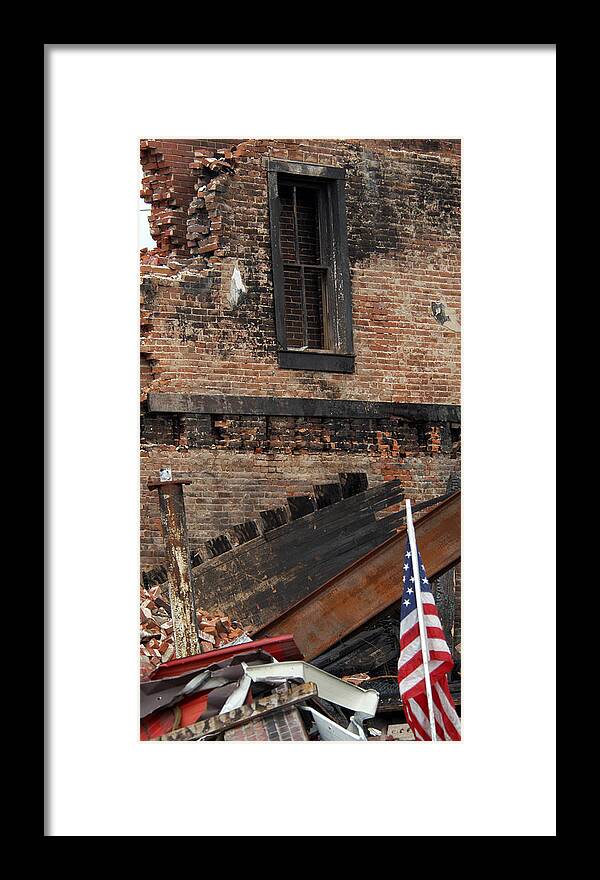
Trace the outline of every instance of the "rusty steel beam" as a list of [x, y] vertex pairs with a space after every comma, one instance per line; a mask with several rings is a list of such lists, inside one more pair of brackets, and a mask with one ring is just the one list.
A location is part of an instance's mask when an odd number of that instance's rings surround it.
[[[285, 612], [253, 633], [253, 638], [263, 638], [290, 632], [306, 660], [313, 659], [393, 604], [400, 600], [402, 589], [402, 568], [407, 528], [401, 527], [396, 535], [358, 560]], [[432, 578], [442, 574], [460, 561], [460, 492], [456, 492], [415, 523], [417, 542], [428, 576]]]
[[175, 653], [176, 659], [200, 654], [201, 650], [198, 635], [194, 598], [191, 581], [190, 554], [185, 511], [183, 486], [191, 483], [191, 479], [161, 479], [148, 481], [148, 489], [158, 489], [162, 529], [164, 537], [167, 563], [169, 598], [172, 616]]

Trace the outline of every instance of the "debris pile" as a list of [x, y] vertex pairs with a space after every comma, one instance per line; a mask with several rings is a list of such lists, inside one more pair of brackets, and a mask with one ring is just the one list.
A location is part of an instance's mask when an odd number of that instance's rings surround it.
[[[169, 602], [163, 596], [161, 586], [157, 585], [147, 589], [140, 586], [140, 678], [145, 681], [161, 663], [167, 663], [175, 657], [175, 649], [173, 637], [173, 627]], [[246, 629], [228, 616], [218, 612], [210, 613], [198, 608], [197, 612], [198, 630], [202, 654], [214, 650], [246, 636]]]
[[161, 664], [140, 687], [140, 739], [145, 740], [196, 741], [208, 739], [269, 740], [322, 740], [363, 741], [368, 739], [365, 722], [375, 717], [380, 696], [373, 690], [363, 690], [303, 661], [292, 636], [286, 635], [217, 650], [208, 655], [201, 654]]
[[[287, 598], [293, 604], [263, 627], [250, 606], [223, 602], [223, 591], [211, 612], [199, 608], [195, 619], [185, 610], [185, 637], [175, 659], [173, 614], [164, 583], [143, 579], [140, 588], [140, 615], [142, 670], [140, 709], [140, 736], [142, 740], [198, 741], [203, 740], [277, 740], [382, 741], [412, 739], [415, 707], [403, 704], [397, 669], [400, 639], [398, 612], [390, 607], [399, 600], [395, 578], [386, 597], [380, 589], [370, 605], [361, 605], [362, 593], [367, 592], [372, 571], [379, 576], [402, 563], [405, 545], [396, 534], [355, 561], [353, 572], [360, 568], [360, 582], [366, 584], [358, 600], [354, 590], [351, 614], [346, 607], [348, 633], [340, 635], [339, 626], [332, 626], [326, 612], [329, 607], [334, 622], [340, 600], [333, 591], [333, 605], [326, 589], [345, 575], [335, 575], [318, 590], [320, 627], [315, 628], [315, 609], [311, 609], [311, 595], [299, 602], [287, 593]], [[438, 504], [433, 529], [431, 512], [419, 522], [424, 537], [431, 541], [444, 525], [438, 527], [437, 518], [447, 519], [449, 505]], [[176, 584], [185, 582], [192, 607], [194, 595], [188, 564], [178, 568], [178, 556], [171, 554]], [[162, 489], [170, 500], [187, 480], [173, 480], [167, 468], [168, 480], [149, 481], [150, 488]], [[445, 690], [447, 700], [460, 703], [460, 682], [450, 679]], [[243, 618], [245, 626], [223, 613], [223, 609]], [[203, 578], [202, 603], [211, 606]], [[260, 608], [259, 594], [254, 593], [254, 606]], [[356, 627], [367, 610], [367, 623]], [[289, 570], [292, 557], [288, 552], [285, 571]], [[415, 656], [409, 661], [423, 665], [420, 657]], [[182, 531], [175, 529], [176, 538], [181, 542]], [[443, 570], [445, 557], [435, 563]], [[385, 565], [375, 557], [383, 552]], [[257, 536], [247, 544], [262, 543]], [[427, 533], [422, 524], [427, 521], [430, 527]], [[286, 536], [294, 528], [284, 526]], [[225, 591], [228, 569], [223, 574]], [[259, 573], [264, 568], [249, 565]]]

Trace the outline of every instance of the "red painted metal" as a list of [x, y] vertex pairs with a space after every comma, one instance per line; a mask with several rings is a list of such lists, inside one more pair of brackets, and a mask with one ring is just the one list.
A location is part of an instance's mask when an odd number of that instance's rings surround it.
[[262, 649], [273, 656], [277, 661], [303, 659], [303, 656], [296, 644], [292, 635], [284, 634], [214, 650], [206, 653], [172, 660], [160, 665], [155, 669], [150, 678], [154, 680], [173, 677], [204, 668], [246, 651]]
[[176, 727], [184, 727], [197, 721], [205, 710], [207, 706], [209, 691], [194, 694], [186, 698], [177, 705], [151, 713], [140, 721], [140, 740], [145, 741], [154, 739], [159, 736], [172, 731]]

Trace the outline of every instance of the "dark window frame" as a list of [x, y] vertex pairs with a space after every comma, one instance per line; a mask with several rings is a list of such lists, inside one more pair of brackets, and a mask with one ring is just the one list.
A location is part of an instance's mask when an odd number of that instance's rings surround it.
[[[348, 373], [354, 371], [354, 356], [352, 326], [352, 307], [347, 239], [344, 181], [345, 169], [336, 167], [269, 159], [267, 164], [275, 317], [279, 366], [284, 368]], [[280, 223], [281, 207], [279, 197], [279, 184], [317, 186], [319, 195], [320, 241], [322, 250], [321, 261], [327, 264], [325, 303], [324, 337], [329, 343], [328, 349], [315, 349], [295, 348], [288, 346], [286, 337], [283, 259], [280, 241]]]

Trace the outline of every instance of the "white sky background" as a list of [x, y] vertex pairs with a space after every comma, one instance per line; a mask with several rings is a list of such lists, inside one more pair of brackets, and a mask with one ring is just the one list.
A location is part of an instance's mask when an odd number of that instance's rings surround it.
[[[204, 836], [223, 834], [222, 816], [232, 814], [232, 792], [258, 786], [270, 805], [285, 801], [285, 810], [246, 811], [243, 833], [280, 836], [422, 836], [555, 836], [555, 342], [555, 51], [546, 49], [348, 48], [303, 50], [303, 64], [288, 63], [298, 49], [237, 47], [48, 48], [49, 115], [49, 376], [49, 616], [48, 620], [50, 800], [48, 822], [51, 836]], [[463, 410], [462, 706], [463, 743], [227, 743], [140, 743], [138, 716], [139, 446], [139, 173], [140, 137], [462, 137], [463, 149]], [[198, 70], [219, 69], [219, 92], [228, 98], [198, 104]], [[98, 619], [98, 599], [110, 612], [110, 644], [98, 651], [89, 631]], [[102, 143], [102, 162], [95, 167], [94, 212], [88, 210], [90, 143]], [[169, 69], [170, 77], [154, 80], [151, 95], [139, 88], [139, 65]], [[522, 426], [536, 423], [544, 437], [529, 440]], [[337, 101], [321, 101], [322, 81], [327, 81]], [[152, 806], [158, 796], [162, 804], [157, 827]], [[97, 241], [103, 241], [103, 265], [98, 267]], [[103, 565], [89, 566], [102, 546]], [[73, 426], [85, 443], [72, 442]], [[57, 482], [65, 472], [78, 478]]]

